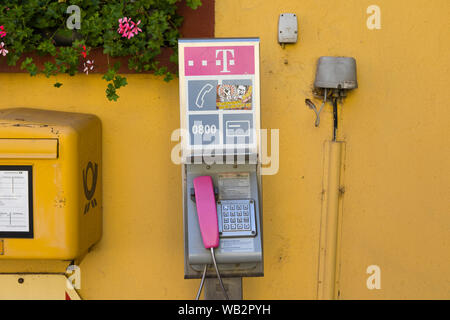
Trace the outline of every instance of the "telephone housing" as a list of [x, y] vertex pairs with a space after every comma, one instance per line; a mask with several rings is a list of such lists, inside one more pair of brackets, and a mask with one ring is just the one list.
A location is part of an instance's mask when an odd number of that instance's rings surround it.
[[[219, 246], [215, 249], [215, 253], [220, 272], [223, 277], [236, 277], [263, 276], [262, 226], [258, 175], [257, 170], [259, 166], [252, 164], [243, 164], [238, 166], [226, 165], [187, 164], [183, 173], [186, 185], [184, 195], [185, 200], [184, 217], [185, 255], [185, 278], [200, 278], [205, 264], [212, 264], [211, 254], [203, 245], [199, 224], [195, 199], [193, 199], [191, 190], [195, 178], [201, 176], [211, 176], [216, 194], [216, 203], [219, 232]], [[250, 186], [250, 196], [232, 199], [224, 197], [219, 181], [219, 174], [242, 173], [249, 174]], [[248, 228], [244, 226], [244, 218], [248, 218]], [[238, 219], [242, 219], [242, 227], [240, 224]], [[239, 205], [242, 209], [235, 209]], [[236, 219], [233, 223], [230, 219]], [[247, 209], [242, 208], [247, 205]], [[232, 229], [233, 224], [236, 229]]]

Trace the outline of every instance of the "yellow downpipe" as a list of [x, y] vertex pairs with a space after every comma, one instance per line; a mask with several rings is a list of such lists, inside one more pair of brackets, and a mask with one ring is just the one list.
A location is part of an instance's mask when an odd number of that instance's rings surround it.
[[321, 298], [328, 300], [335, 299], [336, 297], [335, 287], [336, 281], [338, 237], [339, 194], [340, 190], [341, 160], [343, 142], [330, 141], [329, 158], [328, 178], [326, 212], [325, 243], [325, 251], [323, 271], [323, 282]]

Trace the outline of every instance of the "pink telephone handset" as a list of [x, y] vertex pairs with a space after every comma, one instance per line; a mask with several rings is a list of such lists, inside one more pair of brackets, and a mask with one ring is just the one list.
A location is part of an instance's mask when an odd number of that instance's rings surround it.
[[217, 211], [214, 190], [212, 179], [210, 176], [201, 176], [195, 178], [193, 181], [195, 193], [195, 198], [200, 229], [204, 245], [206, 249], [219, 247], [219, 235]]
[[[215, 258], [214, 249], [219, 246], [219, 236], [218, 221], [216, 203], [212, 178], [209, 176], [200, 176], [193, 179], [194, 190], [195, 194], [195, 199], [201, 235], [203, 240], [204, 247], [211, 250], [211, 255], [218, 279], [223, 291], [224, 295], [227, 300], [229, 299], [222, 281]], [[205, 264], [199, 290], [196, 297], [196, 301], [199, 299], [205, 279], [207, 270], [207, 264]]]

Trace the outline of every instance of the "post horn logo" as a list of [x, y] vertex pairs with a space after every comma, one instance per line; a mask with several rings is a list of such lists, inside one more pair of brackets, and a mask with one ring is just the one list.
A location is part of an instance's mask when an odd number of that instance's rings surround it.
[[[98, 165], [97, 163], [93, 164], [90, 160], [86, 167], [86, 169], [83, 169], [83, 183], [84, 193], [86, 198], [88, 202], [85, 206], [84, 213], [85, 214], [89, 211], [90, 207], [94, 208], [97, 206], [97, 202], [94, 196], [96, 188], [98, 176]], [[88, 186], [88, 176], [90, 170], [92, 174], [92, 181], [91, 186]]]

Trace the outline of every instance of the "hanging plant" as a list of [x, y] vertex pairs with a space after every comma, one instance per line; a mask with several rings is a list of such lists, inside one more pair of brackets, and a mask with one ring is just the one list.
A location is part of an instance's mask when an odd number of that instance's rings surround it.
[[[106, 57], [128, 57], [128, 69], [138, 72], [152, 71], [157, 75], [164, 76], [164, 81], [170, 81], [174, 76], [166, 66], [161, 66], [157, 60], [162, 48], [171, 48], [173, 53], [170, 58], [171, 62], [177, 63], [177, 41], [179, 37], [179, 30], [183, 18], [177, 14], [177, 4], [180, 0], [72, 0], [68, 1], [48, 0], [5, 0], [0, 2], [0, 59], [7, 59], [7, 64], [14, 67], [22, 57], [21, 69], [27, 70], [31, 77], [41, 73], [48, 77], [64, 74], [75, 75], [81, 64], [83, 72], [87, 75], [96, 68], [94, 62], [89, 56], [91, 49], [100, 47]], [[119, 97], [116, 90], [128, 84], [126, 78], [118, 74], [120, 61], [110, 65], [108, 58], [108, 69], [102, 78], [108, 82], [106, 92], [107, 99], [116, 101]], [[48, 57], [42, 67], [38, 68], [33, 58], [28, 56], [32, 53]], [[186, 0], [186, 4], [194, 10], [201, 5], [201, 0]], [[54, 87], [60, 87], [62, 83], [56, 82]]]

